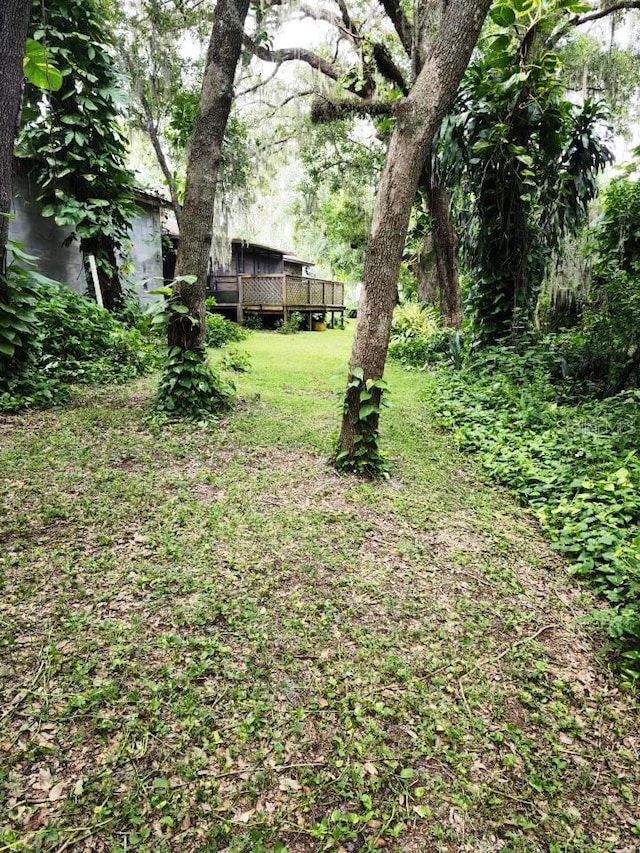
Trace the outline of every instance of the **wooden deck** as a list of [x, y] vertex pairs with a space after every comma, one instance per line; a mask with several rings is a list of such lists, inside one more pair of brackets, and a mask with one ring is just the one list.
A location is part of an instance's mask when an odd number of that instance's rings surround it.
[[345, 308], [344, 303], [344, 283], [308, 277], [287, 273], [253, 275], [221, 276], [215, 278], [212, 294], [221, 308], [235, 309], [238, 321], [242, 321], [244, 313], [269, 313], [282, 314], [286, 320], [290, 312], [297, 311], [305, 314], [322, 313], [343, 313]]

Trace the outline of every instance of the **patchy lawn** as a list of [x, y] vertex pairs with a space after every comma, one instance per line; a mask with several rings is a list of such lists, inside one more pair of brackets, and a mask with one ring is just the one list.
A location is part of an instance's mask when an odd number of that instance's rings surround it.
[[619, 690], [600, 658], [584, 617], [594, 602], [568, 582], [563, 564], [544, 544], [532, 520], [503, 493], [480, 482], [471, 464], [430, 427], [429, 414], [415, 400], [422, 377], [389, 368], [395, 408], [385, 415], [384, 442], [393, 459], [393, 479], [383, 484], [365, 484], [335, 475], [325, 462], [335, 429], [350, 340], [348, 331], [287, 337], [260, 332], [241, 347], [251, 353], [255, 370], [239, 380], [243, 405], [216, 427], [156, 426], [145, 419], [149, 384], [79, 393], [67, 410], [4, 418], [0, 423], [1, 576], [0, 851], [142, 851], [188, 853], [199, 851], [440, 851], [577, 853], [640, 850], [638, 716], [634, 697]]

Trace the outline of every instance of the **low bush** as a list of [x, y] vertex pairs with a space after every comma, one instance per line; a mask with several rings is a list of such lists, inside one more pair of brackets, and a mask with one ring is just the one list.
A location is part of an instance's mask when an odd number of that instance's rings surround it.
[[128, 328], [111, 314], [98, 306], [93, 302], [61, 285], [51, 283], [39, 287], [36, 309], [40, 338], [40, 362], [41, 366], [63, 381], [91, 384], [124, 382], [159, 366], [158, 347], [145, 339], [139, 330]]
[[276, 330], [279, 334], [283, 334], [285, 335], [298, 333], [302, 329], [306, 319], [302, 313], [295, 311], [288, 316], [287, 320], [280, 321]]
[[403, 366], [420, 369], [440, 361], [451, 361], [457, 366], [462, 358], [463, 337], [458, 330], [441, 327], [438, 312], [431, 306], [408, 302], [395, 309], [389, 348], [389, 357], [400, 362]]
[[231, 321], [216, 313], [212, 313], [208, 309], [207, 316], [207, 323], [206, 346], [213, 348], [218, 348], [232, 342], [239, 342], [244, 340], [249, 336], [249, 331], [245, 328]]
[[441, 425], [454, 431], [461, 446], [479, 453], [482, 466], [495, 480], [512, 488], [525, 503], [532, 507], [557, 548], [571, 557], [574, 573], [595, 587], [608, 604], [596, 614], [597, 621], [605, 628], [618, 653], [621, 669], [631, 681], [640, 677], [640, 460], [637, 453], [637, 438], [640, 433], [640, 391], [628, 391], [606, 400], [591, 400], [578, 404], [563, 403], [550, 376], [560, 370], [557, 352], [547, 345], [517, 353], [504, 347], [481, 351], [468, 358], [459, 372], [436, 368], [429, 396]]
[[220, 366], [225, 370], [240, 373], [247, 373], [251, 371], [251, 362], [249, 354], [245, 351], [240, 350], [236, 348], [230, 348], [224, 355], [220, 362]]
[[12, 259], [0, 283], [4, 298], [0, 303], [0, 410], [9, 412], [28, 407], [44, 407], [61, 403], [68, 394], [67, 382], [93, 383], [126, 381], [158, 365], [158, 348], [147, 341], [139, 330], [129, 328], [91, 301], [34, 271], [34, 258], [23, 253], [19, 245], [12, 243], [10, 247]]

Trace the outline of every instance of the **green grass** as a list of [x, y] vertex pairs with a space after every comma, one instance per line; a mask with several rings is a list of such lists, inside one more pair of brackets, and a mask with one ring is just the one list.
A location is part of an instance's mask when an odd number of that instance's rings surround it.
[[66, 410], [8, 417], [0, 425], [0, 491], [2, 538], [0, 781], [0, 851], [247, 851], [489, 851], [588, 853], [638, 849], [638, 718], [632, 697], [622, 694], [599, 661], [581, 617], [594, 604], [570, 588], [562, 562], [548, 551], [533, 521], [502, 492], [484, 484], [419, 401], [422, 376], [388, 368], [394, 406], [384, 417], [382, 441], [392, 460], [392, 478], [379, 484], [338, 477], [326, 463], [335, 436], [351, 334], [337, 331], [286, 336], [258, 332], [238, 347], [250, 353], [253, 371], [236, 377], [242, 404], [216, 425], [159, 425], [147, 416], [150, 382], [78, 393]]

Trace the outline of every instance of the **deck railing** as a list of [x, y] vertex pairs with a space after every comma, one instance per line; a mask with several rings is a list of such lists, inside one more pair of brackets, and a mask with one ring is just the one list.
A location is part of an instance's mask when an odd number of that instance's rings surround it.
[[260, 275], [240, 275], [242, 300], [242, 305], [273, 305], [293, 307], [316, 306], [331, 306], [342, 307], [344, 303], [344, 283], [289, 274], [264, 274]]

